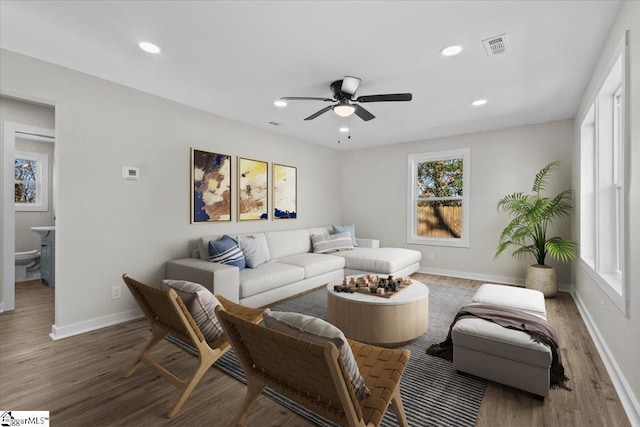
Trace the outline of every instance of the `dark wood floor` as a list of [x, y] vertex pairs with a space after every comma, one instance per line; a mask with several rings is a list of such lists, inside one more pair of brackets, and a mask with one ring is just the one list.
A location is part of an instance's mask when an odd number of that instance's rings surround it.
[[[176, 389], [146, 367], [142, 367], [129, 379], [122, 378], [122, 373], [150, 335], [145, 320], [134, 321], [54, 342], [48, 336], [54, 321], [53, 300], [54, 290], [36, 282], [20, 283], [16, 288], [16, 311], [0, 314], [0, 408], [6, 410], [50, 410], [52, 426], [107, 426], [124, 425], [147, 426], [175, 425], [186, 426], [229, 426], [245, 390], [245, 386], [215, 369], [209, 371], [176, 417], [168, 420], [165, 416], [178, 394]], [[547, 300], [548, 319], [556, 329], [572, 391], [553, 390], [543, 404], [526, 393], [494, 383], [488, 384], [477, 422], [477, 426], [629, 426], [628, 420], [608, 376], [570, 295], [561, 293], [556, 298]], [[246, 424], [250, 426], [313, 426], [308, 422], [261, 395]], [[194, 365], [195, 359], [168, 343], [162, 343], [155, 357], [184, 377]], [[415, 275], [418, 280], [462, 287], [477, 288], [481, 283], [475, 281], [427, 275]]]

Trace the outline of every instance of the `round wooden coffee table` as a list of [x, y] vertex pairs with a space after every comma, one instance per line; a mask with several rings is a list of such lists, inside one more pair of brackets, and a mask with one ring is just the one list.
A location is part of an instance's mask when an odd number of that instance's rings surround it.
[[391, 298], [385, 298], [356, 292], [352, 293], [337, 292], [333, 290], [334, 284], [327, 284], [327, 320], [342, 330], [347, 337], [361, 342], [388, 347], [397, 346], [413, 340], [424, 334], [428, 328], [428, 314], [429, 290], [427, 286], [420, 282], [413, 280], [412, 284]]

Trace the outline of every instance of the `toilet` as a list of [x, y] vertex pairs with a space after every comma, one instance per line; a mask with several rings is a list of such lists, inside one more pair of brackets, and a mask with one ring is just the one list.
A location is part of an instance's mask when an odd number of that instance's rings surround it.
[[35, 279], [39, 278], [40, 254], [37, 250], [30, 250], [32, 251], [20, 252], [15, 252], [15, 282], [18, 282]]

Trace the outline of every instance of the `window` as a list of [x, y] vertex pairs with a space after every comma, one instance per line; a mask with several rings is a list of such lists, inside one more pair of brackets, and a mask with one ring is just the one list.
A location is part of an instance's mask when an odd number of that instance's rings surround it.
[[469, 247], [469, 223], [468, 219], [469, 205], [468, 183], [470, 150], [466, 148], [456, 150], [409, 155], [408, 160], [408, 219], [407, 242], [416, 244]]
[[15, 190], [14, 197], [16, 211], [48, 211], [48, 155], [44, 153], [24, 152], [16, 152], [14, 172], [15, 181], [14, 186]]
[[592, 278], [624, 313], [628, 315], [629, 286], [625, 260], [628, 259], [629, 250], [628, 233], [628, 209], [629, 169], [624, 160], [628, 158], [629, 148], [629, 124], [630, 119], [626, 95], [628, 87], [626, 83], [626, 36], [621, 43], [609, 66], [606, 76], [598, 91], [592, 104], [582, 122], [580, 137], [580, 254], [582, 266]]

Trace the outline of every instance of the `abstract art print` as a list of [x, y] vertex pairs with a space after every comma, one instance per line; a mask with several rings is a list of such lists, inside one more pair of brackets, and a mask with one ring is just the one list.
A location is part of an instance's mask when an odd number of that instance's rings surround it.
[[273, 208], [274, 210], [273, 219], [293, 219], [297, 218], [297, 168], [295, 167], [282, 165], [273, 163], [273, 170], [274, 194]]
[[242, 158], [238, 158], [238, 221], [255, 220], [268, 220], [268, 163], [266, 162]]
[[191, 210], [191, 223], [203, 223], [231, 221], [231, 156], [199, 150], [191, 148], [191, 187], [192, 191]]

